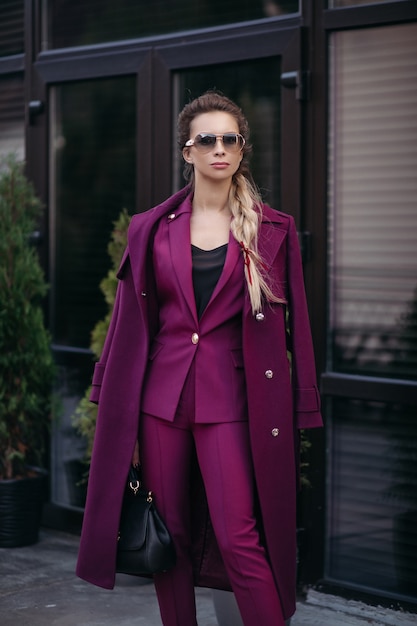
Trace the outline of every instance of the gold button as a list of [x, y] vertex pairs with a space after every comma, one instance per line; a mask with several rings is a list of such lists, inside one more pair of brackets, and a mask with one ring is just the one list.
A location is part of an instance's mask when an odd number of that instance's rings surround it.
[[193, 333], [191, 339], [192, 343], [196, 345], [199, 341], [199, 337], [198, 333]]
[[273, 378], [273, 371], [271, 370], [266, 370], [265, 373], [266, 378], [271, 379]]
[[172, 213], [168, 215], [168, 220], [172, 220], [175, 219], [176, 215], [175, 213]]
[[255, 317], [256, 321], [264, 321], [265, 317], [265, 316], [262, 312], [258, 312]]
[[280, 431], [279, 432], [279, 428], [273, 428], [271, 432], [271, 433], [273, 437], [277, 437], [278, 436]]

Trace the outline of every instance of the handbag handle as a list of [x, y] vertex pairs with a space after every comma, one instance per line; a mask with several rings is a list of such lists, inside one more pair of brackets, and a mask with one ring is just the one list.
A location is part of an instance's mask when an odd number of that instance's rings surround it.
[[[137, 466], [131, 466], [129, 470], [128, 479], [128, 484], [134, 495], [138, 495], [137, 494], [142, 485], [141, 476], [141, 465]], [[153, 492], [149, 490], [146, 499], [148, 503], [152, 503], [153, 499]]]
[[128, 479], [128, 483], [129, 487], [133, 492], [135, 496], [141, 487], [141, 479], [140, 466], [131, 466], [129, 470]]

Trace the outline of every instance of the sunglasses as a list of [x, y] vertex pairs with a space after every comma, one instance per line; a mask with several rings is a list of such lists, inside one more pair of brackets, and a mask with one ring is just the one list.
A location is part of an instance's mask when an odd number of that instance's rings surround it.
[[203, 153], [212, 150], [216, 145], [218, 137], [222, 140], [223, 145], [225, 149], [231, 152], [237, 152], [243, 149], [245, 143], [245, 139], [241, 134], [237, 133], [214, 134], [208, 133], [199, 133], [194, 139], [190, 139], [185, 143], [185, 147], [195, 146], [198, 151]]

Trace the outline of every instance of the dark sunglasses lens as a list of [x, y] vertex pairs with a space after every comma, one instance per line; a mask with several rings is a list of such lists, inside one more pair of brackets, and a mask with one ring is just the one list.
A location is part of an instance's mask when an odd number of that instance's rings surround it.
[[[241, 149], [243, 145], [243, 139], [240, 134], [234, 133], [227, 133], [219, 137], [223, 140], [222, 141], [225, 149], [232, 151], [236, 151]], [[200, 134], [195, 137], [194, 144], [197, 148], [203, 151], [207, 151], [212, 149], [216, 145], [217, 141], [217, 136], [214, 134]]]
[[203, 148], [210, 148], [214, 146], [216, 142], [216, 136], [214, 135], [209, 134], [205, 135], [199, 135], [195, 138], [195, 142], [196, 146], [199, 146]]
[[234, 148], [238, 147], [240, 137], [236, 134], [235, 134], [229, 133], [231, 134], [227, 134], [223, 135], [223, 143], [226, 148]]

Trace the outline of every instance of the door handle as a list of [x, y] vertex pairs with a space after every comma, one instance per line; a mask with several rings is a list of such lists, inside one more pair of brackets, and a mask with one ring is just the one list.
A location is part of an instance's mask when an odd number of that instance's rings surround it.
[[295, 88], [296, 92], [296, 98], [299, 100], [304, 101], [309, 99], [310, 87], [310, 71], [305, 71], [296, 70], [294, 71], [285, 72], [281, 74], [281, 85], [286, 88]]

